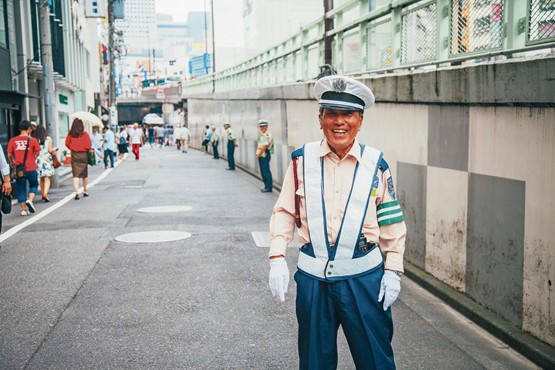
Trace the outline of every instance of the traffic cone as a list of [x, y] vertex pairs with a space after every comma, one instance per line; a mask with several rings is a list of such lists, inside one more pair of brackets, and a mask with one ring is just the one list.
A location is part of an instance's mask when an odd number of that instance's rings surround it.
[[66, 155], [64, 159], [64, 162], [62, 163], [67, 164], [71, 164], [71, 154], [69, 150], [68, 152], [67, 150]]

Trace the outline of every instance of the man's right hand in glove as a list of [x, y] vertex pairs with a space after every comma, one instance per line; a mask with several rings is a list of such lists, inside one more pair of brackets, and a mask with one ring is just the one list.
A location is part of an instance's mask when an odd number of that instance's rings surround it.
[[287, 293], [289, 281], [290, 280], [288, 267], [286, 261], [284, 257], [279, 257], [277, 258], [270, 259], [270, 265], [269, 284], [272, 295], [279, 298], [282, 303], [285, 299], [285, 293]]

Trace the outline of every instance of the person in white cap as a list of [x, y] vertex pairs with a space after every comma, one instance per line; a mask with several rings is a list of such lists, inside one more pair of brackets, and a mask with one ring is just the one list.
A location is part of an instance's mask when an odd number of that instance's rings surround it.
[[238, 146], [236, 138], [231, 128], [231, 125], [229, 121], [224, 121], [223, 126], [226, 132], [227, 146], [227, 150], [228, 168], [225, 169], [235, 171], [235, 163], [234, 156], [235, 148]]
[[296, 309], [298, 325], [298, 349], [301, 369], [337, 369], [337, 333], [340, 325], [345, 333], [356, 369], [395, 369], [392, 345], [393, 325], [390, 306], [395, 302], [400, 291], [400, 278], [403, 271], [403, 258], [406, 229], [403, 215], [396, 197], [390, 170], [380, 151], [357, 142], [356, 137], [363, 124], [364, 110], [374, 104], [374, 95], [367, 86], [349, 77], [333, 75], [318, 80], [314, 87], [314, 94], [320, 105], [319, 120], [324, 139], [306, 144], [292, 153], [292, 161], [287, 170], [280, 195], [274, 207], [270, 223], [271, 244], [269, 253], [270, 263], [269, 285], [273, 295], [284, 301], [290, 277], [285, 257], [286, 248], [293, 238], [296, 225], [301, 245], [295, 276], [297, 286]]
[[272, 192], [273, 185], [272, 174], [270, 168], [270, 164], [271, 156], [274, 152], [273, 137], [268, 128], [269, 122], [265, 119], [260, 119], [258, 125], [259, 125], [260, 135], [257, 150], [255, 154], [258, 161], [264, 185], [260, 192], [268, 193]]

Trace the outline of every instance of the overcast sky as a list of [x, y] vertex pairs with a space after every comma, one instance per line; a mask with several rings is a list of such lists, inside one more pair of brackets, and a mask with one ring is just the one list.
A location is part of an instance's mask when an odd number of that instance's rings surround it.
[[[243, 45], [244, 41], [242, 31], [242, 10], [243, 0], [214, 0], [214, 7], [216, 43], [221, 46], [228, 46], [239, 47]], [[205, 11], [210, 12], [210, 0], [155, 0], [156, 13], [169, 14], [173, 16], [174, 21], [179, 22], [185, 22], [189, 11]]]
[[210, 0], [155, 0], [156, 13], [169, 14], [173, 16], [175, 21], [182, 22], [186, 21], [187, 16], [188, 12], [193, 11], [204, 11], [206, 5], [206, 11], [210, 11]]

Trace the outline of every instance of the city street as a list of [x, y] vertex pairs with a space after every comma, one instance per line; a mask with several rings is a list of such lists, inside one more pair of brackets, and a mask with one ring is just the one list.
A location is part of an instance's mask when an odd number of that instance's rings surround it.
[[[296, 343], [295, 284], [292, 279], [284, 303], [278, 302], [270, 293], [267, 282], [268, 273], [267, 248], [257, 246], [252, 235], [267, 232], [271, 209], [279, 193], [261, 193], [262, 182], [243, 171], [226, 171], [227, 163], [195, 150], [185, 154], [172, 147], [159, 148], [146, 145], [141, 150], [141, 159], [137, 162], [131, 154], [113, 169], [104, 170], [104, 165], [89, 167], [90, 197], [73, 200], [71, 178], [50, 192], [51, 203], [41, 203], [39, 194], [36, 203], [37, 213], [22, 218], [15, 203], [11, 214], [4, 215], [0, 254], [0, 369], [296, 369], [298, 360]], [[395, 330], [393, 343], [398, 369], [537, 369], [534, 365], [404, 276], [400, 298], [393, 306]], [[131, 243], [115, 240], [137, 232], [154, 232], [155, 237], [172, 237], [176, 231], [191, 237], [175, 241]], [[340, 369], [354, 369], [346, 342], [340, 334]], [[294, 271], [297, 249], [290, 247], [286, 258], [292, 276]], [[179, 207], [175, 213], [162, 208], [147, 212], [146, 207]]]

